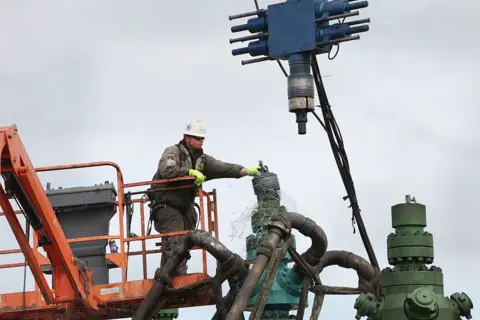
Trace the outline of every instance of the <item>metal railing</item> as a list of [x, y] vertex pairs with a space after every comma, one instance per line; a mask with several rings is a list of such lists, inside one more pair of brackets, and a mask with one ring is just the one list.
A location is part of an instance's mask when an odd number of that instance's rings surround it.
[[[142, 255], [143, 279], [147, 279], [147, 255], [161, 253], [161, 249], [151, 250], [146, 250], [146, 240], [162, 238], [170, 236], [185, 234], [190, 230], [150, 235], [146, 235], [145, 224], [145, 205], [150, 201], [145, 193], [152, 192], [149, 188], [145, 190], [133, 192], [124, 191], [131, 188], [161, 184], [168, 184], [172, 182], [180, 182], [184, 181], [185, 185], [155, 189], [155, 191], [160, 190], [173, 190], [193, 187], [193, 177], [184, 177], [172, 179], [145, 181], [133, 183], [124, 183], [122, 172], [118, 164], [106, 161], [102, 162], [83, 163], [68, 165], [42, 167], [36, 168], [36, 172], [43, 172], [107, 166], [114, 167], [116, 171], [117, 185], [117, 200], [119, 235], [110, 235], [67, 239], [68, 243], [93, 241], [98, 240], [119, 240], [120, 244], [118, 253], [114, 253], [106, 254], [106, 259], [108, 259], [122, 269], [122, 282], [124, 285], [127, 280], [128, 256]], [[198, 188], [197, 196], [199, 200], [199, 218], [200, 228], [210, 233], [217, 239], [219, 239], [217, 206], [217, 196], [215, 188], [210, 192], [206, 192], [202, 188]], [[134, 205], [139, 204], [140, 232], [140, 236], [133, 236], [126, 234], [125, 223], [127, 205]], [[48, 259], [39, 252], [37, 245], [38, 241], [33, 231], [33, 249], [38, 261], [41, 265], [49, 263]], [[136, 241], [141, 241], [142, 248], [140, 251], [126, 252], [125, 245]], [[203, 273], [207, 275], [207, 266], [206, 249], [202, 249], [202, 259]], [[19, 267], [24, 267], [26, 262], [0, 265], [0, 269]], [[0, 255], [22, 253], [22, 249], [9, 249], [7, 250], [0, 250]], [[131, 199], [130, 203], [125, 203], [125, 194], [131, 195], [140, 195], [140, 198]], [[23, 214], [22, 210], [17, 210], [14, 214]], [[38, 291], [38, 287], [35, 283], [35, 291]], [[5, 215], [1, 211], [0, 216]], [[200, 249], [194, 247], [195, 250]]]

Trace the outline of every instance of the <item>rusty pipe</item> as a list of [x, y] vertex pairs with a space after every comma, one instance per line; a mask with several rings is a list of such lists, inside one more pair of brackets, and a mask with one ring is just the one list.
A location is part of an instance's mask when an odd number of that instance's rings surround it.
[[375, 268], [366, 260], [360, 256], [348, 251], [342, 250], [333, 250], [325, 253], [317, 267], [318, 273], [322, 272], [324, 268], [332, 265], [336, 265], [348, 269], [352, 269], [356, 271], [359, 279], [359, 289], [363, 292], [370, 292], [374, 293], [373, 289], [374, 290], [372, 282], [377, 275], [378, 274]]
[[[256, 260], [249, 272], [248, 275], [243, 284], [229, 311], [225, 320], [238, 320], [243, 312], [253, 291], [266, 267], [269, 261], [269, 257], [257, 250], [258, 254]], [[277, 231], [271, 230], [268, 235], [265, 242], [262, 247], [271, 248], [276, 248], [277, 245], [282, 237], [282, 233]]]

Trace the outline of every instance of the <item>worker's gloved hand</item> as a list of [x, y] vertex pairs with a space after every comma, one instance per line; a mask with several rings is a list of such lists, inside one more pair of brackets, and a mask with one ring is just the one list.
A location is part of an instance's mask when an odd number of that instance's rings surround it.
[[248, 176], [256, 176], [261, 174], [261, 173], [258, 167], [249, 167], [251, 168], [247, 168], [247, 172]]
[[192, 176], [196, 177], [196, 179], [194, 183], [197, 185], [200, 185], [205, 181], [206, 177], [199, 171], [194, 169], [190, 169], [189, 171], [189, 175]]

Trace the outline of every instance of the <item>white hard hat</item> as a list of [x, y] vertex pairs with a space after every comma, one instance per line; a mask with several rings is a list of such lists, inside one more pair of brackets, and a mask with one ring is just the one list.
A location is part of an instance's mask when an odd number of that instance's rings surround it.
[[183, 132], [184, 135], [188, 135], [197, 137], [201, 137], [205, 138], [207, 134], [207, 132], [204, 125], [201, 121], [197, 120], [191, 120], [186, 126], [184, 131]]

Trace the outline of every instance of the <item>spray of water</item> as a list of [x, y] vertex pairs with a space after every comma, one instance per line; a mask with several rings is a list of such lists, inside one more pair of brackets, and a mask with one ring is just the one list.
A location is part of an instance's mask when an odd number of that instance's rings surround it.
[[[245, 208], [242, 212], [232, 214], [236, 217], [231, 224], [231, 232], [229, 236], [232, 241], [240, 240], [240, 239], [244, 240], [248, 235], [253, 233], [252, 220], [257, 221], [262, 220], [266, 225], [259, 227], [257, 226], [257, 232], [265, 231], [266, 226], [272, 214], [281, 211], [298, 211], [297, 204], [292, 198], [282, 191], [275, 191], [275, 193], [279, 195], [280, 199], [274, 199], [270, 198], [270, 200], [280, 200], [280, 208], [276, 205], [269, 205], [268, 201], [261, 204], [260, 207], [257, 201], [253, 201], [252, 204]], [[241, 246], [244, 248], [242, 253], [246, 252], [245, 246]]]

